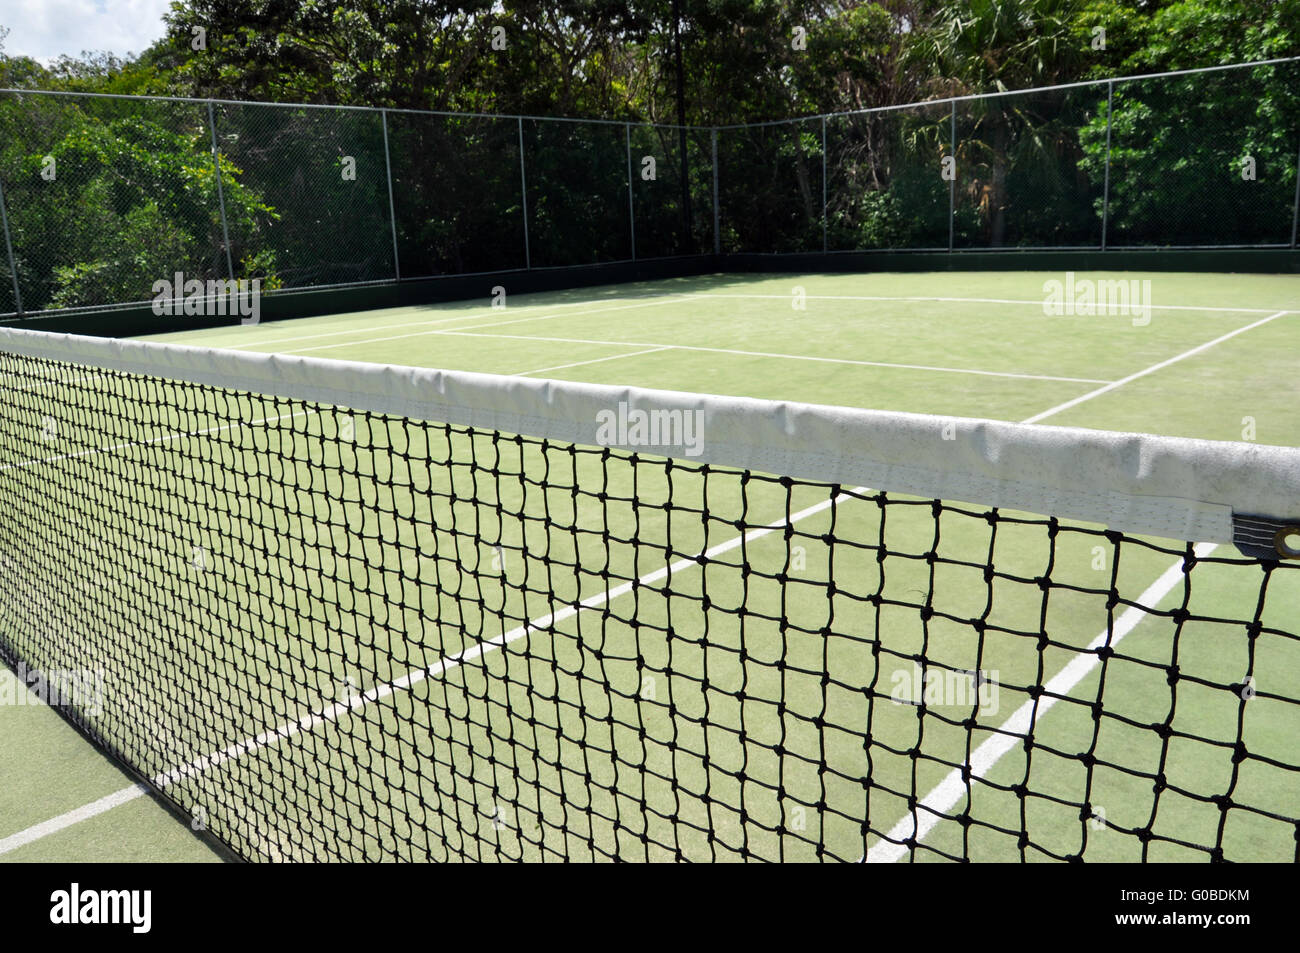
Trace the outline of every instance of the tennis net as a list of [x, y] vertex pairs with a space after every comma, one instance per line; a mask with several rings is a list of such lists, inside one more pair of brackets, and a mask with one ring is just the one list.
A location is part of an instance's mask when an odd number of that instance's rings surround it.
[[0, 329], [0, 654], [36, 689], [44, 689], [73, 723], [217, 840], [248, 860], [842, 860], [1295, 860], [1300, 839], [1300, 561], [1300, 451], [252, 354]]

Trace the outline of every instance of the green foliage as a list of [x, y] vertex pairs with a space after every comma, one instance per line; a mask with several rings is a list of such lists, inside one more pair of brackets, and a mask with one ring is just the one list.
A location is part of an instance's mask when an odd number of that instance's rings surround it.
[[70, 265], [55, 265], [53, 269], [53, 288], [47, 307], [62, 308], [94, 304], [144, 300], [141, 276], [169, 277], [178, 262], [184, 261], [196, 240], [155, 203], [147, 202], [128, 209], [125, 214], [98, 222], [108, 231], [78, 235], [80, 249], [76, 256], [79, 260]]
[[250, 279], [260, 279], [262, 292], [270, 291], [279, 289], [283, 287], [283, 282], [276, 273], [275, 254], [273, 250], [264, 248], [247, 254], [239, 260], [240, 264], [238, 271], [241, 276]]
[[[1300, 0], [632, 0], [471, 0], [173, 0], [164, 38], [136, 59], [95, 54], [44, 64], [0, 54], [0, 86], [12, 87], [625, 119], [634, 125], [636, 153], [660, 156], [659, 180], [631, 190], [640, 254], [669, 254], [712, 246], [709, 133], [690, 131], [684, 183], [679, 136], [638, 124], [677, 121], [676, 38], [680, 33], [686, 122], [706, 127], [1300, 54]], [[1113, 242], [1208, 241], [1229, 233], [1247, 242], [1275, 240], [1294, 194], [1300, 73], [1279, 69], [1117, 84], [1108, 167], [1104, 89], [1008, 96], [960, 104], [954, 146], [947, 104], [834, 125], [823, 157], [819, 122], [721, 133], [719, 182], [723, 247], [765, 251], [812, 250], [834, 248], [945, 247], [951, 224], [958, 245], [1095, 245], [1105, 211]], [[182, 262], [187, 273], [225, 274], [207, 118], [196, 109], [95, 101], [0, 98], [0, 162], [27, 308], [142, 296], [143, 280]], [[236, 270], [277, 288], [387, 276], [392, 270], [386, 195], [373, 171], [385, 156], [374, 115], [219, 107], [220, 173]], [[522, 245], [523, 197], [518, 188], [518, 134], [511, 122], [408, 120], [389, 115], [402, 272], [435, 274], [514, 267]], [[535, 263], [566, 263], [626, 256], [626, 156], [617, 127], [528, 127], [529, 213]], [[938, 163], [955, 148], [955, 216]], [[346, 153], [370, 173], [347, 185], [337, 173]], [[1260, 179], [1245, 183], [1238, 172], [1245, 155], [1255, 159]], [[53, 184], [38, 175], [47, 154], [61, 171]], [[204, 49], [192, 42], [197, 25], [206, 30]], [[1110, 203], [1103, 209], [1102, 184], [1109, 171]]]
[[[153, 282], [181, 269], [190, 277], [224, 276], [216, 180], [203, 122], [197, 109], [159, 103], [143, 113], [139, 104], [112, 100], [28, 98], [0, 100], [0, 160], [25, 310], [149, 300]], [[223, 183], [233, 242], [256, 229], [257, 218], [274, 212], [237, 180], [238, 170], [223, 163]]]
[[1132, 19], [1131, 24], [1136, 34], [1133, 50], [1112, 75], [1121, 75], [1195, 68], [1300, 55], [1300, 0], [1179, 0], [1160, 7], [1148, 16]]
[[[257, 197], [256, 206], [245, 199], [240, 187], [231, 192], [240, 210], [234, 216], [239, 228], [231, 233], [232, 256], [237, 260], [273, 250], [280, 279], [289, 287], [389, 278], [393, 269], [382, 117], [374, 111], [319, 109], [223, 104], [214, 109], [217, 139], [224, 158], [239, 170], [238, 183]], [[345, 156], [355, 164], [356, 178], [344, 178]]]
[[723, 241], [724, 250], [767, 253], [820, 250], [822, 242], [822, 209], [820, 121], [809, 121], [723, 130], [719, 131], [719, 204], [723, 226], [732, 234]]
[[[1109, 229], [1117, 243], [1182, 244], [1234, 240], [1241, 244], [1288, 242], [1296, 169], [1297, 132], [1300, 128], [1300, 70], [1295, 63], [1253, 69], [1116, 83], [1111, 124]], [[1295, 0], [1180, 0], [1145, 15], [1129, 17], [1125, 59], [1117, 72], [1133, 74], [1300, 55], [1300, 3]], [[1096, 180], [1105, 175], [1107, 155], [1104, 96], [1090, 123], [1081, 131], [1081, 169]], [[1254, 158], [1259, 178], [1249, 181], [1241, 179], [1242, 158]]]
[[934, 215], [929, 222], [916, 214], [917, 209], [927, 204], [924, 199], [916, 202], [917, 180], [901, 176], [893, 191], [868, 191], [861, 194], [851, 208], [840, 210], [829, 224], [834, 247], [852, 249], [881, 249], [926, 247], [932, 232], [937, 239], [937, 224], [946, 230], [946, 200], [942, 208], [943, 220], [936, 223]]
[[[1256, 244], [1289, 243], [1296, 172], [1297, 132], [1300, 128], [1300, 70], [1295, 63], [1257, 68], [1246, 73], [1216, 73], [1116, 83], [1110, 134], [1110, 230], [1117, 244], [1203, 244], [1216, 243]], [[1101, 177], [1107, 160], [1104, 104], [1082, 136], [1084, 156], [1080, 164], [1091, 176]], [[1245, 157], [1253, 158], [1257, 177], [1247, 181], [1241, 174]]]
[[905, 61], [909, 67], [923, 69], [933, 75], [932, 88], [961, 93], [1015, 89], [1049, 85], [1075, 78], [1084, 66], [1088, 47], [1079, 30], [1083, 8], [1082, 0], [960, 0], [943, 6], [929, 26], [919, 31], [907, 50]]
[[[1136, 4], [1122, 0], [1089, 0], [1081, 5], [1071, 27], [1072, 42], [1084, 51], [1083, 57], [1084, 69], [1081, 78], [1104, 79], [1123, 74], [1125, 61], [1144, 43], [1147, 29], [1147, 14]], [[1105, 49], [1094, 49], [1093, 29], [1099, 27], [1104, 30]]]

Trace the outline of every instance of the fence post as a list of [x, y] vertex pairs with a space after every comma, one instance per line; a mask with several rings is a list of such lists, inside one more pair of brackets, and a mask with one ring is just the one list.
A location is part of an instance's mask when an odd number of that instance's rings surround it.
[[714, 255], [721, 255], [720, 240], [719, 187], [718, 158], [718, 131], [715, 126], [711, 131], [713, 204], [713, 221]]
[[630, 123], [626, 123], [625, 128], [628, 186], [628, 197], [631, 255], [632, 260], [636, 260], [635, 221], [633, 197], [633, 168], [630, 139]]
[[523, 122], [522, 115], [518, 120], [518, 133], [520, 157], [521, 183], [521, 201], [523, 216], [525, 255], [525, 261], [526, 269], [531, 269], [531, 257], [528, 222], [527, 186], [526, 175], [526, 166], [524, 144]]
[[21, 318], [24, 313], [17, 275], [16, 263], [13, 252], [2, 183], [0, 183], [0, 224], [3, 228], [6, 251], [9, 263], [15, 299], [16, 314]]
[[828, 252], [828, 213], [827, 196], [828, 192], [827, 181], [827, 122], [824, 114], [821, 118], [822, 171], [822, 210], [823, 254]]
[[950, 155], [953, 160], [953, 176], [950, 181], [949, 194], [949, 225], [948, 252], [952, 252], [954, 248], [955, 204], [956, 179], [957, 175], [956, 138], [956, 101], [954, 98], [951, 102], [950, 125]]
[[395, 213], [389, 144], [387, 125], [387, 109], [382, 109], [381, 114], [385, 155], [385, 161], [392, 240], [393, 247], [395, 280], [401, 281]]
[[213, 102], [208, 100], [208, 111], [214, 167], [222, 226], [223, 241], [228, 272], [227, 277], [233, 280], [236, 276], [231, 255], [226, 208], [225, 206], [216, 129], [214, 106]]
[[[690, 192], [689, 155], [688, 133], [685, 124], [679, 126], [680, 169], [683, 237], [679, 247], [681, 254], [690, 254], [694, 247], [693, 240], [692, 214]], [[684, 123], [684, 117], [679, 109], [679, 123]], [[679, 88], [679, 97], [683, 94]]]
[[1298, 150], [1297, 157], [1295, 198], [1293, 208], [1293, 223], [1291, 241], [1291, 248], [1297, 248], [1297, 234], [1300, 227], [1300, 150]]
[[1103, 210], [1101, 240], [1101, 250], [1105, 251], [1107, 247], [1108, 214], [1111, 149], [1112, 110], [1113, 96], [1113, 80], [1107, 80], [1107, 116], [1105, 162], [1103, 201]]

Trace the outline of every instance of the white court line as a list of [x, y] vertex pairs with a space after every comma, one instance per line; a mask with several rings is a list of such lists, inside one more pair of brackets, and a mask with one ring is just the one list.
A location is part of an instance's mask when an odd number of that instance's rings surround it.
[[[646, 342], [612, 342], [583, 339], [478, 334], [484, 337], [515, 337], [522, 340], [656, 347], [670, 347], [682, 350], [863, 366], [1058, 382], [1106, 384], [1108, 390], [1158, 369], [1152, 367], [1120, 382], [1050, 375], [1037, 375], [885, 362], [877, 362], [685, 345], [663, 345]], [[638, 308], [682, 299], [703, 297], [785, 299], [790, 296], [772, 295], [730, 295], [707, 293], [683, 293], [631, 305], [555, 314], [546, 314], [451, 329], [436, 328], [405, 334], [285, 350], [280, 353], [302, 353], [434, 335], [474, 336], [479, 330], [541, 320]], [[1039, 304], [1043, 302], [1008, 299], [901, 298], [854, 296], [808, 296], [832, 300], [901, 300], [1023, 304]], [[1204, 349], [1244, 331], [1290, 312], [1281, 310], [1262, 321], [1239, 329], [1200, 347]], [[1185, 306], [1166, 306], [1170, 309], [1188, 310], [1229, 311], [1225, 309]], [[1264, 310], [1242, 308], [1232, 312], [1255, 313]], [[444, 321], [418, 323], [406, 326], [421, 327]], [[1193, 351], [1171, 359], [1168, 364], [1197, 352]], [[1045, 419], [1046, 412], [1026, 422]], [[1075, 399], [1080, 403], [1094, 394]]]
[[[662, 294], [613, 299], [622, 302], [632, 301], [638, 304], [592, 308], [580, 311], [530, 316], [509, 321], [468, 326], [463, 331], [535, 320], [591, 314], [700, 298], [772, 300], [789, 300], [791, 295], [778, 295], [682, 291]], [[308, 334], [291, 337], [267, 338], [245, 344], [220, 345], [232, 350], [253, 350], [289, 343], [320, 340], [370, 332], [437, 326], [458, 321], [474, 321], [488, 316], [472, 313], [432, 319]], [[814, 295], [805, 295], [811, 300], [873, 301], [903, 301], [956, 303], [1031, 305], [1042, 307], [1042, 299], [1007, 299], [918, 296]], [[1153, 310], [1176, 310], [1233, 313], [1267, 313], [1273, 309], [1255, 308], [1227, 308], [1203, 306], [1153, 305]], [[511, 311], [536, 310], [544, 311], [588, 305], [593, 302], [564, 302], [551, 305], [529, 305], [511, 306]], [[401, 339], [407, 334], [352, 342], [359, 345]], [[296, 353], [310, 349], [303, 348], [284, 353]], [[341, 344], [318, 348], [323, 349], [347, 345]]]
[[136, 784], [33, 826], [0, 840], [0, 856], [111, 810], [149, 793], [148, 789], [142, 785]]
[[1270, 316], [1237, 329], [1210, 341], [1116, 381], [1108, 383], [1100, 388], [1049, 409], [1022, 422], [1032, 424], [1089, 400], [1197, 354], [1240, 334], [1291, 313], [1287, 311], [1278, 311]]
[[[659, 305], [680, 299], [663, 298], [636, 304], [597, 308], [581, 311], [538, 315], [472, 326], [462, 329], [467, 331], [536, 321], [629, 310]], [[308, 347], [282, 350], [276, 353], [297, 354], [346, 347], [350, 347], [425, 336], [440, 333], [441, 328], [417, 332]], [[357, 329], [359, 333], [370, 329]], [[419, 323], [407, 326], [421, 326]]]
[[518, 373], [510, 376], [524, 376], [571, 368], [647, 354], [659, 352], [672, 349], [667, 346], [660, 346], [637, 351], [603, 357], [566, 364], [542, 368]]
[[[640, 585], [663, 577], [677, 570], [700, 566], [700, 556], [681, 560], [664, 569], [658, 570], [638, 580], [594, 595], [574, 606], [570, 606], [519, 627], [495, 639], [482, 642], [458, 655], [445, 658], [428, 669], [416, 670], [396, 681], [373, 688], [360, 698], [374, 694], [376, 698], [387, 697], [397, 690], [398, 685], [410, 679], [409, 684], [414, 684], [482, 655], [490, 648], [497, 648], [526, 635], [534, 629], [545, 629], [547, 619], [551, 625], [577, 614], [582, 609], [602, 605]], [[335, 705], [231, 746], [223, 751], [196, 758], [188, 764], [159, 776], [154, 782], [160, 787], [184, 775], [176, 772], [196, 772], [198, 765], [219, 764], [268, 745], [275, 741], [301, 733], [306, 725], [313, 727], [324, 722], [329, 711], [339, 709], [337, 716], [351, 710], [350, 702]], [[0, 840], [0, 856], [33, 841], [100, 814], [147, 792], [137, 784], [96, 802]], [[846, 493], [795, 513], [787, 520], [780, 521], [706, 550], [702, 557], [709, 558], [782, 528], [788, 523], [792, 524], [849, 498]], [[907, 826], [907, 831], [917, 830], [917, 840], [925, 835], [919, 830], [924, 821], [913, 815], [900, 821], [899, 826], [912, 819], [913, 824]], [[920, 804], [939, 803], [943, 798], [932, 791]], [[1069, 404], [1074, 406], [1103, 392], [1095, 391]], [[1161, 575], [1162, 580], [1172, 571], [1181, 571], [1181, 561]], [[1044, 412], [1031, 419], [1037, 421], [1064, 407]], [[870, 491], [864, 486], [851, 492], [861, 495]], [[1220, 338], [1192, 351], [1199, 351], [1224, 339]], [[882, 847], [873, 848], [873, 860], [878, 859]], [[1001, 757], [1000, 753], [987, 764], [986, 771]], [[1265, 322], [1257, 322], [1247, 327], [1254, 327]], [[1289, 312], [1277, 312], [1276, 317]], [[1166, 367], [1172, 360], [1160, 364]], [[252, 747], [260, 738], [263, 742]], [[954, 770], [959, 778], [961, 772]]]
[[[350, 329], [315, 333], [290, 337], [264, 338], [245, 344], [231, 344], [226, 348], [232, 350], [249, 350], [268, 346], [305, 341], [312, 341], [378, 331], [399, 330], [407, 328], [432, 326], [459, 321], [479, 320], [483, 316], [475, 314], [467, 314], [450, 317], [403, 322], [385, 325], [369, 325], [355, 326]], [[184, 343], [186, 338], [182, 337], [175, 343]], [[263, 328], [268, 326], [258, 325]]]
[[[1113, 624], [1113, 631], [1104, 629], [1047, 682], [1042, 697], [1024, 702], [971, 756], [969, 767], [972, 778], [982, 779], [1005, 754], [1021, 743], [1033, 730], [1037, 723], [1059, 700], [1058, 696], [1065, 696], [1101, 662], [1098, 650], [1104, 647], [1113, 648], [1148, 615], [1143, 606], [1155, 607], [1185, 576], [1181, 560], [1168, 568]], [[867, 863], [893, 863], [909, 853], [909, 848], [899, 841], [923, 839], [967, 793], [969, 782], [963, 779], [961, 769], [955, 768], [917, 804], [915, 810], [897, 822], [882, 841], [868, 851]], [[1217, 544], [1201, 543], [1194, 548], [1197, 558], [1206, 558], [1217, 548]]]
[[885, 368], [1045, 381], [1099, 384], [1110, 384], [1107, 380], [1040, 375], [921, 365], [836, 358], [700, 346], [630, 341], [606, 341], [602, 340], [484, 333], [473, 330], [450, 329], [428, 332], [435, 335], [493, 338], [527, 341], [537, 341], [614, 346], [645, 347], [655, 350], [665, 349], [814, 362]]
[[[912, 812], [898, 821], [882, 841], [868, 851], [867, 861], [888, 863], [900, 860], [910, 849], [897, 841], [909, 839], [922, 840], [967, 791], [969, 786], [960, 769], [954, 769], [920, 801]], [[980, 745], [971, 758], [970, 771], [972, 778], [983, 778], [999, 759], [1016, 745], [1040, 716], [1055, 704], [1056, 698], [1043, 697], [1036, 710], [1034, 701], [1027, 702], [999, 727], [994, 735]], [[1034, 423], [1203, 351], [1242, 332], [1262, 325], [1291, 312], [1280, 311], [1116, 382], [1027, 419], [1024, 423]], [[1089, 673], [1101, 660], [1094, 654], [1079, 654], [1045, 686], [1048, 692], [1064, 695]], [[1181, 560], [1168, 568], [1137, 600], [1138, 604], [1155, 606], [1178, 582], [1183, 573]], [[1140, 622], [1144, 614], [1140, 608], [1131, 607], [1115, 622], [1112, 646]], [[1104, 629], [1085, 650], [1092, 653], [1107, 642], [1108, 632]], [[1218, 547], [1214, 544], [1200, 544], [1194, 550], [1201, 559]]]
[[[825, 295], [804, 294], [804, 299], [811, 300], [879, 301], [901, 301], [1025, 305], [1043, 307], [1044, 299], [1011, 299], [963, 297], [916, 296]], [[1266, 308], [1172, 305], [1159, 305], [1154, 303], [1149, 306], [1154, 310], [1165, 310], [1215, 312], [1228, 314], [1239, 313], [1268, 313], [1276, 309]], [[752, 299], [791, 300], [792, 294], [759, 294], [708, 292], [681, 292], [685, 296], [697, 298]]]
[[[401, 322], [387, 325], [359, 326], [344, 330], [324, 331], [290, 337], [260, 338], [256, 341], [245, 344], [219, 345], [230, 350], [249, 350], [271, 345], [323, 339], [377, 331], [396, 330], [445, 324], [457, 321], [469, 321], [480, 320], [491, 315], [471, 312], [448, 317]], [[508, 307], [510, 312], [589, 306], [596, 303], [592, 301], [577, 301], [542, 305], [521, 305]], [[645, 300], [654, 297], [655, 303], [681, 296], [679, 292], [661, 295], [615, 298], [609, 300], [620, 302]], [[570, 313], [575, 314], [599, 313], [607, 308], [589, 308], [585, 311]], [[489, 304], [475, 307], [488, 312], [495, 310]], [[534, 317], [562, 317], [567, 315], [557, 314]], [[183, 338], [171, 343], [184, 343], [189, 338]], [[215, 344], [201, 344], [200, 346], [219, 347]], [[269, 329], [269, 325], [260, 325], [256, 327]], [[230, 330], [240, 330], [231, 326]]]

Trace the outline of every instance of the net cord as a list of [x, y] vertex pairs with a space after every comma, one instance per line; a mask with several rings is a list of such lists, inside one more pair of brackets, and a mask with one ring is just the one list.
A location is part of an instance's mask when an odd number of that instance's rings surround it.
[[[1233, 513], [1287, 520], [1300, 515], [1300, 449], [917, 414], [355, 362], [0, 328], [0, 350], [73, 365], [194, 383], [582, 445], [590, 445], [850, 486], [863, 485], [890, 492], [959, 501], [1104, 524], [1115, 530], [1193, 542], [1233, 542]], [[694, 440], [648, 444], [635, 438], [635, 422], [652, 419], [662, 422], [664, 435], [695, 436]]]

